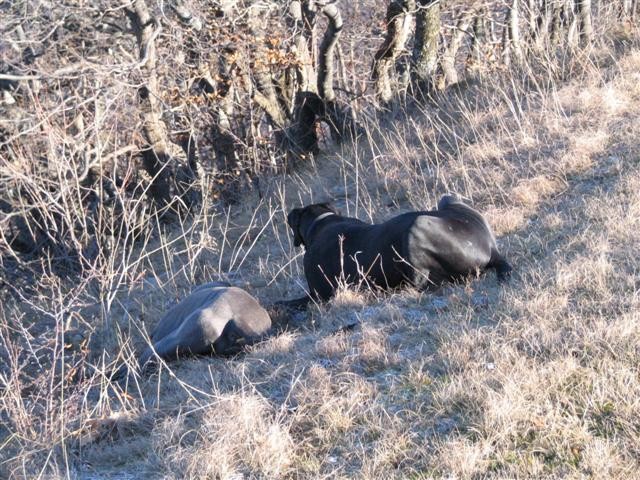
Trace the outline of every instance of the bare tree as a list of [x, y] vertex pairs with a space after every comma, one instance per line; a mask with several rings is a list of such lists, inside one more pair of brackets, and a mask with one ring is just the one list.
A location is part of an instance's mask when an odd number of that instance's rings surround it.
[[532, 5], [532, 15], [536, 17], [534, 28], [531, 36], [533, 39], [535, 48], [541, 50], [548, 38], [548, 35], [552, 18], [551, 0], [542, 0], [540, 5], [536, 7]]
[[638, 3], [637, 0], [622, 0], [622, 4], [620, 7], [621, 18], [626, 19], [633, 19], [637, 11], [637, 7]]
[[460, 80], [456, 66], [456, 56], [462, 44], [465, 37], [468, 33], [474, 16], [472, 10], [464, 10], [458, 14], [455, 28], [452, 34], [448, 45], [441, 59], [441, 66], [444, 77], [444, 86], [448, 86], [456, 83]]
[[[300, 31], [295, 42], [297, 58], [302, 59], [296, 64], [298, 84], [295, 90], [292, 110], [278, 115], [269, 114], [275, 124], [281, 128], [282, 137], [279, 143], [292, 162], [319, 150], [316, 128], [317, 121], [325, 121], [329, 126], [333, 137], [339, 141], [356, 133], [357, 126], [351, 113], [340, 105], [334, 89], [335, 63], [336, 48], [343, 25], [341, 13], [336, 3], [330, 0], [306, 0], [302, 2], [293, 2], [290, 12]], [[282, 87], [269, 93], [269, 102], [258, 102], [267, 112], [280, 110], [287, 102], [282, 99]], [[318, 14], [326, 16], [327, 26], [318, 50], [317, 56], [315, 56], [314, 32], [316, 18]], [[273, 85], [271, 81], [257, 83], [257, 88], [264, 93], [272, 91]], [[314, 55], [317, 61], [316, 68], [312, 63]]]
[[[149, 189], [151, 195], [163, 209], [171, 205], [175, 208], [174, 196], [180, 197], [192, 187], [193, 173], [186, 162], [182, 163], [170, 151], [167, 139], [166, 127], [162, 120], [162, 113], [159, 101], [160, 95], [156, 70], [157, 59], [155, 41], [160, 31], [160, 25], [151, 15], [144, 0], [136, 0], [133, 4], [133, 8], [124, 10], [132, 24], [137, 39], [140, 63], [144, 77], [143, 84], [138, 90], [138, 97], [142, 115], [143, 135], [146, 142], [142, 150], [142, 154], [145, 168], [152, 177]], [[184, 199], [180, 199], [180, 203], [184, 204]]]
[[252, 70], [255, 89], [253, 92], [253, 99], [259, 106], [263, 108], [275, 126], [280, 129], [284, 129], [287, 125], [288, 115], [283, 104], [280, 100], [271, 72], [266, 47], [266, 39], [261, 30], [254, 29], [255, 45], [255, 57]]
[[557, 44], [561, 37], [564, 25], [564, 17], [563, 6], [562, 2], [555, 2], [551, 7], [551, 16], [549, 28], [550, 28], [549, 35], [550, 42], [553, 44]]
[[383, 43], [374, 56], [374, 60], [372, 76], [375, 82], [375, 88], [376, 96], [383, 104], [387, 104], [392, 100], [393, 92], [390, 73], [395, 64], [397, 57], [404, 48], [410, 32], [412, 16], [411, 13], [415, 8], [415, 0], [392, 0], [389, 4], [387, 9], [386, 18], [387, 32]]
[[591, 0], [576, 0], [577, 4], [580, 38], [583, 44], [590, 44], [593, 39], [593, 30], [591, 8], [592, 10]]
[[315, 46], [315, 27], [317, 15], [317, 7], [314, 1], [307, 1], [293, 0], [290, 5], [290, 16], [293, 21], [292, 26], [294, 33], [295, 54], [297, 59], [296, 66], [296, 77], [298, 88], [302, 91], [312, 91], [317, 93], [317, 75], [314, 68], [313, 53]]
[[575, 5], [574, 0], [567, 0], [566, 5], [566, 10], [568, 18], [567, 23], [567, 40], [568, 44], [572, 47], [576, 46], [578, 42], [578, 18], [577, 13], [575, 9]]
[[435, 75], [438, 63], [438, 56], [439, 40], [441, 28], [440, 9], [440, 2], [437, 0], [418, 0], [417, 4], [415, 36], [412, 59], [412, 78], [414, 86], [417, 92], [425, 92], [430, 89]]
[[[88, 258], [125, 238], [140, 238], [153, 227], [148, 214], [158, 209], [171, 212], [198, 199], [200, 182], [209, 181], [211, 198], [234, 201], [247, 191], [244, 187], [266, 171], [279, 171], [320, 150], [319, 123], [324, 122], [335, 140], [349, 139], [358, 127], [341, 91], [336, 66], [346, 13], [335, 0], [291, 0], [289, 13], [278, 2], [206, 1], [173, 1], [161, 12], [147, 0], [132, 1], [103, 11], [88, 3], [70, 12], [52, 2], [52, 13], [39, 9], [31, 22], [16, 1], [2, 7], [9, 26], [0, 44], [0, 155], [11, 173], [0, 179], [0, 244], [22, 255], [47, 250], [71, 265], [73, 256]], [[512, 62], [535, 40], [548, 51], [564, 41], [587, 44], [593, 36], [590, 0], [511, 0], [507, 2], [422, 0], [385, 1], [389, 29], [382, 45], [372, 45], [359, 38], [352, 43], [374, 51], [378, 99], [384, 102], [394, 97], [395, 67], [408, 44], [412, 48], [411, 83], [417, 95], [431, 92], [435, 78], [450, 84], [462, 79], [461, 63], [470, 55], [481, 65], [495, 59], [502, 40]], [[593, 15], [609, 22], [620, 11], [629, 18], [637, 12], [637, 0], [594, 3]], [[364, 55], [343, 56], [354, 79], [371, 66]], [[415, 39], [410, 43], [410, 17], [416, 18]], [[367, 108], [368, 95], [357, 106]], [[235, 184], [237, 193], [225, 197]], [[444, 21], [454, 26], [443, 32]], [[528, 32], [518, 31], [528, 23]], [[149, 209], [148, 198], [157, 208]], [[30, 171], [20, 173], [25, 164]]]
[[506, 60], [510, 58], [509, 52], [513, 52], [516, 62], [520, 63], [523, 58], [523, 54], [521, 42], [519, 16], [520, 6], [520, 0], [512, 0], [511, 6], [508, 8], [505, 29], [505, 35], [504, 50], [507, 54]]
[[318, 93], [325, 102], [334, 102], [336, 98], [333, 86], [334, 80], [334, 66], [335, 48], [337, 44], [340, 33], [343, 27], [343, 20], [340, 11], [335, 3], [327, 1], [322, 3], [318, 2], [321, 7], [321, 13], [327, 17], [328, 21], [328, 26], [319, 49], [318, 72]]
[[536, 27], [537, 22], [538, 0], [526, 0], [526, 12], [527, 20], [529, 35], [533, 37]]

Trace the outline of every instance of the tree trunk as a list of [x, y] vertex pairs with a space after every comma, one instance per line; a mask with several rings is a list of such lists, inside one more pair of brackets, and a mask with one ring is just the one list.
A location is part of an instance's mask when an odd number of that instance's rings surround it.
[[297, 61], [296, 72], [296, 78], [299, 90], [317, 92], [317, 76], [313, 65], [314, 31], [316, 22], [317, 8], [313, 1], [304, 1], [294, 0], [290, 6], [290, 14], [294, 21], [294, 36], [295, 53]]
[[402, 1], [392, 0], [387, 8], [386, 19], [387, 31], [385, 39], [382, 45], [375, 54], [372, 77], [375, 81], [375, 86], [376, 96], [383, 104], [387, 104], [392, 100], [393, 94], [390, 72], [394, 66], [398, 55], [404, 48], [409, 34], [411, 23], [411, 12], [415, 7], [415, 0], [406, 0]]
[[334, 73], [334, 51], [341, 31], [343, 27], [343, 22], [340, 12], [335, 3], [327, 3], [319, 10], [328, 18], [328, 26], [319, 49], [318, 70], [318, 92], [320, 97], [327, 102], [333, 102], [335, 99], [335, 93], [333, 89]]
[[512, 4], [508, 11], [505, 27], [505, 39], [504, 50], [506, 54], [506, 63], [508, 63], [508, 59], [510, 59], [510, 52], [512, 52], [516, 62], [521, 63], [523, 56], [521, 44], [519, 21], [519, 0], [512, 0]]
[[431, 89], [438, 62], [438, 55], [439, 39], [441, 27], [440, 10], [440, 2], [436, 0], [418, 0], [418, 9], [416, 15], [416, 20], [415, 37], [413, 51], [412, 77], [416, 93], [423, 94]]
[[578, 44], [578, 17], [575, 8], [574, 0], [567, 0], [568, 24], [567, 41], [569, 46], [574, 47]]
[[[319, 151], [316, 123], [318, 118], [326, 120], [335, 139], [339, 141], [346, 135], [350, 133], [355, 134], [358, 128], [355, 121], [349, 112], [339, 108], [334, 89], [334, 60], [337, 42], [343, 26], [341, 14], [335, 3], [325, 0], [308, 1], [301, 6], [300, 13], [296, 12], [297, 6], [293, 5], [292, 15], [301, 19], [305, 24], [307, 33], [303, 35], [306, 43], [311, 37], [316, 10], [327, 18], [328, 24], [318, 52], [317, 83], [317, 93], [312, 90], [304, 90], [296, 92], [293, 111], [293, 121], [284, 131], [281, 147], [287, 152], [289, 164]], [[313, 49], [312, 44], [309, 49]]]
[[548, 36], [551, 17], [551, 8], [549, 4], [550, 0], [542, 0], [542, 3], [539, 9], [538, 16], [537, 16], [535, 29], [533, 33], [534, 44], [537, 50], [542, 50], [546, 41]]
[[232, 82], [227, 90], [220, 89], [221, 100], [220, 105], [217, 106], [213, 124], [211, 128], [211, 137], [213, 141], [213, 150], [215, 154], [215, 165], [213, 177], [217, 183], [213, 192], [214, 198], [222, 198], [227, 201], [234, 201], [234, 190], [239, 189], [240, 173], [245, 169], [241, 163], [238, 148], [238, 140], [233, 131], [230, 119], [233, 114], [235, 104], [233, 100], [235, 88]]
[[551, 24], [550, 39], [552, 44], [556, 44], [560, 41], [561, 37], [561, 33], [564, 25], [563, 18], [563, 6], [557, 5], [553, 8]]
[[581, 42], [584, 44], [590, 44], [593, 39], [593, 31], [591, 11], [591, 0], [576, 0], [578, 9], [579, 29]]
[[505, 19], [503, 28], [502, 33], [501, 48], [502, 46], [502, 59], [504, 64], [508, 66], [511, 64], [511, 53], [509, 37], [509, 20], [510, 8], [505, 15]]
[[445, 87], [457, 83], [459, 79], [458, 73], [455, 64], [456, 60], [456, 56], [471, 25], [472, 17], [472, 11], [467, 11], [460, 14], [459, 18], [456, 24], [456, 28], [452, 35], [449, 45], [442, 58], [441, 62], [442, 70], [443, 70]]
[[[138, 97], [142, 114], [143, 134], [146, 144], [143, 148], [142, 153], [145, 168], [151, 177], [149, 192], [151, 196], [163, 210], [163, 214], [168, 213], [166, 209], [172, 203], [174, 195], [179, 195], [192, 188], [193, 172], [189, 173], [188, 165], [176, 166], [169, 150], [166, 129], [161, 117], [162, 113], [159, 101], [159, 91], [156, 67], [156, 57], [155, 40], [160, 31], [160, 25], [151, 15], [144, 0], [136, 0], [133, 5], [133, 10], [124, 10], [131, 22], [137, 38], [141, 68], [145, 75], [145, 84], [138, 89]], [[174, 182], [178, 177], [182, 178], [178, 183]]]
[[285, 128], [287, 121], [287, 113], [280, 102], [271, 73], [271, 69], [267, 59], [267, 54], [265, 46], [265, 38], [257, 32], [254, 32], [256, 46], [255, 51], [256, 55], [253, 64], [253, 76], [255, 80], [255, 89], [253, 92], [253, 99], [267, 114], [274, 125], [279, 129]]
[[354, 137], [357, 133], [359, 128], [351, 112], [340, 107], [337, 101], [333, 86], [334, 82], [334, 60], [336, 47], [343, 24], [340, 12], [335, 3], [328, 0], [315, 0], [320, 7], [320, 12], [328, 18], [328, 25], [319, 48], [318, 59], [318, 93], [325, 106], [322, 114], [330, 126], [332, 135], [336, 141], [340, 142], [346, 137]]
[[476, 15], [473, 21], [471, 45], [468, 59], [468, 63], [472, 66], [480, 65], [485, 60], [487, 44], [487, 28], [485, 14], [486, 16], [486, 11], [483, 7]]
[[535, 38], [535, 33], [537, 22], [537, 0], [527, 0], [527, 7], [528, 29], [529, 33], [528, 38]]

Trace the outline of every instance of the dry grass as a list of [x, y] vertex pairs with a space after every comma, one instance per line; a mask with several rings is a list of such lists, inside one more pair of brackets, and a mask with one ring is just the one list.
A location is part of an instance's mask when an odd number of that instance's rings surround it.
[[[532, 72], [512, 72], [439, 97], [434, 105], [404, 112], [397, 120], [375, 119], [366, 125], [367, 136], [355, 147], [338, 148], [290, 178], [274, 180], [263, 197], [228, 212], [201, 212], [190, 225], [161, 233], [103, 269], [99, 278], [70, 284], [54, 276], [40, 279], [19, 297], [4, 295], [0, 316], [0, 476], [95, 478], [632, 478], [640, 467], [640, 312], [640, 146], [640, 49], [636, 46], [617, 52], [603, 48], [565, 68], [567, 80], [531, 87]], [[302, 202], [331, 200], [351, 215], [378, 221], [402, 210], [432, 208], [441, 194], [457, 191], [485, 212], [516, 272], [510, 283], [499, 286], [492, 275], [430, 293], [403, 291], [385, 295], [342, 292], [331, 302], [293, 319], [289, 328], [235, 358], [185, 358], [123, 389], [108, 382], [109, 363], [138, 349], [162, 312], [185, 294], [192, 284], [223, 276], [267, 302], [300, 294], [304, 286], [299, 253], [293, 246], [285, 225], [286, 210]], [[81, 378], [70, 368], [85, 368]]]

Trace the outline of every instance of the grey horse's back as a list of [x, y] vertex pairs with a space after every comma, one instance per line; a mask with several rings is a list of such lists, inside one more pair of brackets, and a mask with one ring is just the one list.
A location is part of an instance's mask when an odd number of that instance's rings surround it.
[[154, 350], [161, 358], [172, 359], [184, 353], [199, 354], [213, 353], [225, 355], [236, 353], [245, 345], [253, 344], [267, 335], [271, 327], [271, 319], [268, 313], [253, 296], [241, 289], [216, 282], [196, 287], [185, 299], [165, 313], [151, 336], [152, 346], [147, 347], [139, 357], [142, 368], [153, 355]]
[[156, 326], [150, 336], [152, 341], [156, 341], [164, 337], [172, 331], [179, 327], [183, 320], [198, 309], [211, 304], [224, 292], [231, 286], [225, 282], [211, 282], [194, 288], [190, 294], [177, 304], [172, 307], [161, 319]]
[[213, 281], [195, 287], [191, 292], [192, 293], [198, 292], [198, 291], [206, 289], [211, 289], [226, 288], [231, 287], [231, 283], [224, 281]]

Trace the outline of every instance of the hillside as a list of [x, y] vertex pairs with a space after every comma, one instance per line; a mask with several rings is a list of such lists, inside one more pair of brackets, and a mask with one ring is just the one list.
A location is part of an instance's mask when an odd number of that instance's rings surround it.
[[[117, 479], [150, 478], [632, 478], [640, 468], [640, 349], [640, 50], [637, 28], [628, 25], [614, 28], [590, 49], [475, 76], [423, 101], [399, 102], [391, 112], [368, 112], [359, 119], [364, 131], [356, 143], [323, 143], [323, 152], [287, 173], [268, 176], [238, 204], [203, 203], [190, 218], [159, 227], [145, 240], [107, 257], [99, 277], [22, 274], [42, 260], [17, 260], [0, 311], [0, 477]], [[486, 216], [515, 272], [509, 283], [499, 284], [492, 273], [431, 292], [402, 290], [381, 294], [344, 290], [328, 304], [312, 306], [307, 313], [274, 316], [279, 325], [273, 336], [232, 358], [183, 358], [123, 387], [107, 378], [117, 362], [130, 361], [164, 311], [200, 283], [223, 278], [250, 291], [264, 304], [301, 295], [305, 287], [300, 248], [295, 248], [285, 219], [289, 209], [312, 202], [330, 201], [345, 214], [376, 222], [413, 209], [434, 209], [440, 196], [456, 192]]]

